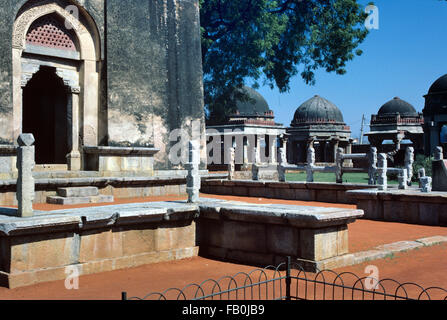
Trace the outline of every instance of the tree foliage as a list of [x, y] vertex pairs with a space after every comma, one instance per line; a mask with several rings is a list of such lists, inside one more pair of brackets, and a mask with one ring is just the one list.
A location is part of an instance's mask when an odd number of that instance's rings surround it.
[[356, 0], [200, 0], [201, 7], [202, 51], [204, 74], [205, 103], [208, 113], [208, 117], [218, 121], [223, 119], [227, 114], [234, 111], [234, 89], [242, 87], [246, 79], [253, 79], [257, 87], [261, 82], [277, 88], [282, 92], [289, 91], [291, 78], [299, 74], [307, 84], [315, 84], [315, 69], [324, 68], [327, 72], [346, 73], [346, 63], [362, 53], [357, 47], [367, 35], [367, 31], [363, 24], [367, 16]]

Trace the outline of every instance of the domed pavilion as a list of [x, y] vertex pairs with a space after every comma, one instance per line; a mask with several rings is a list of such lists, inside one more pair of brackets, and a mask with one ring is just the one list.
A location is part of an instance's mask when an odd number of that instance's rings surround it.
[[399, 152], [403, 140], [410, 140], [416, 150], [423, 148], [423, 127], [424, 120], [422, 114], [417, 112], [415, 108], [409, 103], [397, 97], [387, 102], [381, 107], [376, 115], [372, 115], [370, 125], [370, 132], [365, 135], [368, 136], [370, 144], [376, 147], [381, 152], [383, 152], [383, 141], [388, 140], [393, 141], [394, 147], [394, 152]]
[[434, 149], [438, 146], [443, 145], [447, 147], [441, 140], [441, 134], [447, 129], [443, 129], [447, 126], [447, 73], [434, 82], [430, 88], [428, 94], [424, 96], [425, 100], [425, 106], [423, 110], [423, 115], [425, 122], [424, 126], [425, 140], [424, 142], [426, 155], [433, 155]]
[[[244, 97], [240, 99], [236, 99], [235, 113], [229, 116], [228, 120], [224, 123], [207, 127], [207, 141], [218, 141], [221, 145], [221, 160], [219, 164], [214, 161], [214, 165], [224, 164], [226, 157], [225, 150], [231, 147], [235, 148], [237, 165], [250, 165], [256, 162], [256, 156], [253, 151], [257, 149], [259, 162], [277, 164], [277, 149], [284, 137], [285, 129], [282, 124], [275, 123], [274, 114], [267, 102], [262, 95], [251, 87], [245, 86], [241, 90]], [[209, 154], [215, 151], [208, 150]], [[212, 157], [215, 160], [219, 158]]]
[[315, 149], [316, 159], [316, 163], [334, 163], [337, 148], [342, 147], [346, 152], [351, 153], [351, 131], [344, 121], [342, 113], [336, 105], [322, 97], [316, 95], [303, 103], [296, 111], [290, 126], [287, 130], [288, 138], [288, 163], [306, 163], [308, 147], [312, 145]]

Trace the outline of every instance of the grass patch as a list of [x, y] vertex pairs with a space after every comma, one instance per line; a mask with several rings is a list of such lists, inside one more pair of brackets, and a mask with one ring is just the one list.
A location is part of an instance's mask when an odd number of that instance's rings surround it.
[[[345, 183], [364, 184], [368, 184], [368, 173], [347, 173], [343, 175], [343, 182]], [[314, 182], [323, 182], [336, 183], [336, 178], [334, 173], [314, 172]], [[307, 177], [306, 172], [290, 172], [286, 174], [286, 181], [295, 182], [305, 182]], [[398, 181], [394, 180], [388, 179], [388, 183], [393, 185], [394, 184], [398, 184]]]

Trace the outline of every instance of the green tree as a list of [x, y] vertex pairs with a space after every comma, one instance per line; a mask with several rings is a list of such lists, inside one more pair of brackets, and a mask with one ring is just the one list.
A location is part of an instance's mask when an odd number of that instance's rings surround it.
[[205, 101], [208, 117], [218, 121], [233, 111], [234, 99], [246, 99], [246, 97], [233, 95], [234, 89], [241, 88], [245, 80], [250, 79], [255, 80], [255, 86], [259, 86], [260, 82], [277, 88], [282, 92], [288, 91], [291, 78], [299, 74], [307, 84], [315, 84], [314, 71], [320, 68], [339, 74], [346, 74], [346, 63], [357, 55], [362, 55], [361, 50], [356, 49], [366, 36], [368, 32], [364, 26], [364, 22], [367, 16], [356, 0], [200, 0], [201, 10], [202, 48], [204, 75]]

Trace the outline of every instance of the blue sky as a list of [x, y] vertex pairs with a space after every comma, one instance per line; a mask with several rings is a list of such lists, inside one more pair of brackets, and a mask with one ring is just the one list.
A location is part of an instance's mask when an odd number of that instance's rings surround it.
[[[397, 96], [409, 102], [421, 113], [424, 106], [424, 97], [431, 84], [441, 76], [447, 73], [447, 1], [435, 0], [375, 0], [375, 4], [379, 10], [379, 30], [372, 30], [360, 47], [364, 52], [362, 56], [356, 58], [347, 64], [347, 75], [338, 75], [320, 70], [316, 72], [316, 84], [308, 87], [300, 77], [292, 79], [290, 93], [280, 94], [278, 90], [272, 90], [268, 87], [262, 87], [258, 90], [267, 100], [276, 117], [276, 121], [289, 126], [296, 108], [306, 100], [317, 94], [333, 102], [341, 109], [346, 123], [351, 126], [353, 137], [359, 137], [362, 114], [366, 116], [368, 125], [371, 116], [386, 102]], [[370, 1], [360, 0], [359, 4], [366, 6]]]

